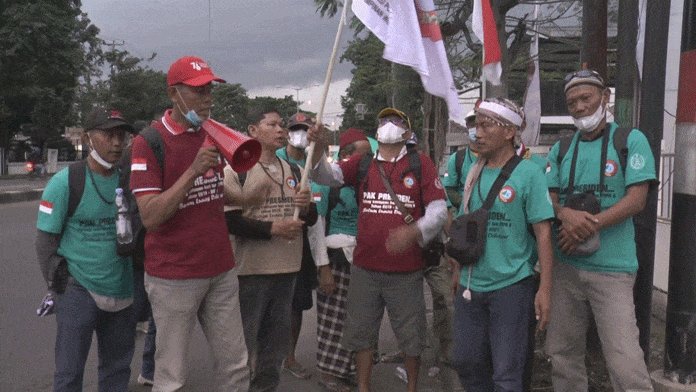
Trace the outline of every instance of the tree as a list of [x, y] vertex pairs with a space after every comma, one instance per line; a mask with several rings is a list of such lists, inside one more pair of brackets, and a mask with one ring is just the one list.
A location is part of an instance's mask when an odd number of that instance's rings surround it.
[[89, 66], [89, 57], [97, 50], [99, 43], [97, 36], [99, 31], [80, 10], [81, 1], [76, 0], [6, 0], [0, 3], [0, 80], [0, 147], [8, 147], [13, 136], [20, 131], [30, 135], [39, 143], [60, 137], [61, 130], [67, 123], [79, 77]]
[[[362, 129], [369, 135], [374, 136], [377, 126], [376, 117], [381, 110], [386, 107], [395, 106], [407, 113], [412, 120], [412, 126], [414, 130], [419, 130], [423, 127], [420, 114], [424, 91], [418, 74], [408, 67], [392, 63], [382, 58], [384, 45], [377, 37], [370, 33], [364, 38], [357, 37], [350, 42], [340, 61], [350, 61], [356, 67], [351, 71], [353, 77], [345, 95], [341, 99], [344, 114], [341, 131], [351, 127], [357, 127]], [[367, 112], [363, 114], [357, 113], [356, 107], [359, 103], [365, 105]]]
[[239, 131], [245, 131], [248, 125], [247, 116], [249, 108], [249, 99], [245, 89], [239, 84], [226, 84], [216, 85], [213, 90], [213, 102], [212, 117], [216, 120], [229, 126]]

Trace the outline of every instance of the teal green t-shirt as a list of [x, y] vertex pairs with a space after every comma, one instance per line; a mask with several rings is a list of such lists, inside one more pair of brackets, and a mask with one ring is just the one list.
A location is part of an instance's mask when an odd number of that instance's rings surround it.
[[[456, 153], [452, 154], [447, 164], [447, 167], [444, 175], [442, 181], [443, 186], [453, 188], [460, 192], [463, 191], [466, 178], [466, 173], [468, 172], [468, 168], [475, 162], [477, 158], [468, 147], [463, 150], [461, 150]], [[456, 157], [457, 153], [466, 154], [462, 164], [462, 179], [458, 176], [456, 168]]]
[[[328, 235], [337, 234], [345, 234], [353, 236], [357, 236], [357, 228], [358, 208], [354, 188], [347, 186], [340, 188], [339, 199], [331, 212], [331, 216], [326, 219], [329, 224]], [[330, 187], [322, 185], [317, 186], [318, 193], [313, 193], [319, 214], [323, 216], [327, 216], [330, 194]]]
[[[628, 154], [625, 176], [617, 152], [613, 145], [613, 134], [619, 126], [615, 123], [611, 123], [606, 166], [604, 170], [604, 187], [601, 197], [602, 210], [606, 210], [624, 197], [628, 186], [656, 179], [654, 158], [648, 142], [643, 133], [635, 129], [629, 134], [627, 141]], [[562, 254], [558, 249], [555, 250], [556, 258], [583, 270], [619, 273], [636, 273], [638, 266], [636, 254], [634, 226], [631, 218], [600, 231], [600, 249], [592, 255], [581, 257]], [[590, 191], [596, 191], [599, 186], [599, 177], [602, 141], [601, 137], [590, 142], [580, 141], [575, 176], [575, 193]], [[548, 156], [550, 166], [546, 176], [550, 190], [559, 193], [560, 205], [564, 203], [569, 182], [570, 168], [574, 149], [580, 138], [577, 134], [559, 166], [558, 161], [559, 143], [553, 146]]]
[[105, 203], [97, 193], [95, 186], [108, 201], [115, 199], [115, 190], [118, 186], [118, 172], [107, 178], [98, 175], [86, 173], [84, 193], [80, 202], [72, 217], [67, 218], [69, 192], [68, 183], [68, 171], [67, 167], [52, 177], [44, 190], [37, 220], [37, 228], [48, 233], [62, 234], [58, 254], [67, 260], [69, 273], [85, 288], [98, 294], [118, 298], [127, 298], [133, 295], [133, 278], [132, 261], [130, 257], [121, 257], [116, 252], [116, 227], [115, 223], [116, 209], [115, 204]]
[[[483, 255], [473, 267], [470, 287], [472, 291], [489, 292], [506, 287], [534, 274], [533, 268], [536, 261], [536, 243], [527, 226], [555, 217], [544, 174], [537, 165], [526, 159], [520, 162], [504, 185], [489, 212], [486, 243]], [[473, 211], [481, 207], [488, 193], [502, 168], [489, 169], [484, 167], [479, 180], [473, 190], [468, 209]], [[460, 282], [463, 286], [467, 286], [468, 268], [463, 268]], [[462, 171], [463, 176], [467, 175], [470, 167]]]

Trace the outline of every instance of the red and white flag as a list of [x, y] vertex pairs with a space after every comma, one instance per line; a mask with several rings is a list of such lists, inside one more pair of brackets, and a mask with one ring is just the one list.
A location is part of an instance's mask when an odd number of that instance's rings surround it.
[[45, 200], [41, 200], [39, 208], [39, 211], [50, 215], [51, 213], [52, 215], [53, 207], [53, 203], [50, 202]]
[[489, 0], [474, 0], [474, 4], [472, 18], [472, 29], [474, 33], [480, 40], [483, 44], [483, 54], [482, 75], [484, 80], [496, 85], [500, 85], [502, 72], [501, 59], [501, 52], [495, 20]]
[[452, 76], [442, 39], [440, 27], [434, 5], [432, 0], [399, 1], [395, 0], [353, 0], [352, 10], [355, 14], [385, 45], [383, 56], [387, 60], [397, 63], [410, 66], [420, 74], [424, 88], [428, 93], [444, 98], [447, 103], [450, 118], [463, 121], [464, 113], [458, 101], [458, 94]]

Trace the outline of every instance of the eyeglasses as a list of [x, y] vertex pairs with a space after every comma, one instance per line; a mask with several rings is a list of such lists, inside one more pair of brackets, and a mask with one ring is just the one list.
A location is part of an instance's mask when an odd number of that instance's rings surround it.
[[388, 122], [390, 122], [396, 125], [403, 125], [407, 123], [403, 118], [397, 117], [381, 117], [383, 118], [378, 119], [380, 125], [384, 125]]
[[604, 85], [604, 81], [600, 74], [596, 71], [588, 69], [583, 69], [578, 71], [572, 72], [566, 75], [564, 81], [566, 84], [576, 77], [583, 78], [593, 77], [599, 80]]

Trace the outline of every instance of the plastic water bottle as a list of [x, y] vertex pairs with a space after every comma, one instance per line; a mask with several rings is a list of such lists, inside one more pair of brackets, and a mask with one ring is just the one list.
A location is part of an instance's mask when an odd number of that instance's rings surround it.
[[123, 189], [117, 187], [115, 202], [117, 209], [116, 225], [117, 243], [122, 244], [127, 244], [133, 241], [132, 225], [128, 211], [127, 202], [123, 194]]

